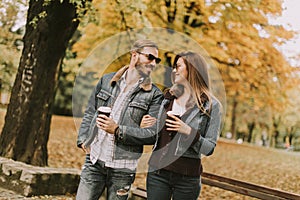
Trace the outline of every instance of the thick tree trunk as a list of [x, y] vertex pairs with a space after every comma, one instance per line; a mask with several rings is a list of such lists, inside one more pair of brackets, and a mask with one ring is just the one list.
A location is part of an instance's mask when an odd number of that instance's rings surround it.
[[[47, 144], [49, 133], [51, 118], [51, 109], [55, 94], [55, 89], [58, 81], [60, 68], [68, 43], [78, 25], [78, 21], [73, 19], [77, 18], [75, 5], [71, 4], [67, 0], [60, 4], [60, 0], [54, 0], [48, 6], [43, 6], [44, 1], [30, 0], [25, 35], [23, 39], [24, 47], [20, 61], [18, 71], [7, 110], [4, 127], [0, 136], [0, 156], [11, 158], [15, 160], [35, 165], [42, 166], [47, 165]], [[38, 15], [46, 10], [47, 16], [38, 19], [35, 29], [31, 24]]]

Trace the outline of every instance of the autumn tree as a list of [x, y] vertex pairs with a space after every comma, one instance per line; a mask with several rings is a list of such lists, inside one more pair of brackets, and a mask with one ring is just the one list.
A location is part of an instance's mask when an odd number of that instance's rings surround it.
[[[284, 104], [287, 103], [286, 93], [287, 89], [292, 87], [298, 80], [293, 78], [294, 69], [289, 64], [282, 54], [275, 46], [292, 37], [293, 33], [286, 30], [281, 26], [269, 24], [267, 16], [274, 15], [280, 15], [282, 11], [281, 5], [281, 1], [231, 1], [230, 3], [221, 1], [210, 5], [209, 9], [214, 12], [215, 23], [209, 23], [213, 28], [208, 30], [208, 34], [216, 36], [216, 40], [210, 46], [210, 53], [215, 60], [219, 63], [220, 68], [227, 90], [228, 104], [237, 107], [237, 109], [229, 109], [233, 112], [227, 114], [232, 118], [244, 120], [232, 121], [231, 126], [235, 126], [235, 124], [246, 124], [248, 129], [248, 141], [252, 141], [251, 134], [257, 124], [268, 121], [270, 125], [271, 116], [266, 116], [268, 110], [276, 110], [276, 112], [281, 112]], [[234, 135], [236, 130], [231, 129]], [[248, 117], [241, 117], [245, 115]]]
[[[279, 113], [283, 104], [288, 101], [285, 97], [286, 90], [292, 87], [298, 80], [292, 77], [295, 70], [291, 67], [282, 54], [275, 46], [289, 39], [293, 36], [292, 32], [285, 30], [282, 26], [269, 24], [267, 16], [274, 15], [280, 15], [282, 11], [281, 5], [282, 1], [265, 1], [161, 1], [155, 6], [150, 6], [153, 12], [149, 12], [149, 19], [162, 19], [158, 22], [164, 23], [169, 27], [182, 31], [194, 38], [205, 48], [218, 65], [224, 81], [227, 94], [229, 108], [229, 112], [227, 116], [231, 118], [231, 130], [234, 136], [237, 128], [237, 124], [247, 124], [250, 134], [258, 122], [257, 120], [266, 120], [262, 117], [256, 117], [261, 115], [260, 111], [267, 107], [273, 110], [276, 109]], [[242, 122], [238, 120], [245, 111], [248, 115], [257, 116], [247, 118]], [[164, 2], [165, 6], [159, 7]]]
[[24, 46], [20, 60], [18, 70], [12, 91], [10, 102], [8, 106], [3, 129], [0, 138], [0, 155], [6, 157], [16, 160], [35, 165], [43, 166], [47, 165], [47, 144], [49, 133], [51, 118], [51, 110], [59, 76], [62, 61], [69, 41], [76, 29], [79, 23], [78, 18], [84, 11], [79, 11], [85, 7], [86, 1], [82, 0], [72, 1], [64, 0], [42, 1], [30, 0], [27, 15], [26, 31], [23, 40]]
[[[209, 54], [218, 66], [225, 84], [227, 99], [227, 122], [232, 127], [227, 127], [234, 135], [239, 128], [239, 124], [245, 124], [249, 135], [259, 124], [265, 123], [271, 130], [272, 124], [272, 113], [282, 113], [284, 105], [289, 102], [285, 92], [299, 82], [299, 77], [292, 76], [296, 70], [287, 61], [283, 55], [276, 47], [293, 37], [293, 32], [285, 30], [283, 26], [269, 23], [268, 16], [280, 16], [282, 11], [282, 0], [246, 1], [234, 0], [228, 1], [161, 0], [157, 1], [116, 1], [106, 2], [94, 0], [94, 5], [100, 12], [97, 16], [100, 20], [96, 23], [91, 23], [81, 28], [84, 37], [75, 45], [74, 49], [81, 58], [85, 57], [97, 43], [114, 34], [121, 31], [145, 27], [162, 27], [181, 32], [186, 34], [198, 42]], [[247, 118], [241, 115], [252, 116]], [[250, 135], [248, 141], [252, 140]]]
[[22, 27], [17, 26], [18, 21], [17, 14], [22, 12], [21, 7], [25, 7], [25, 2], [23, 1], [14, 2], [8, 1], [0, 1], [0, 8], [3, 8], [0, 12], [0, 53], [1, 51], [0, 58], [0, 98], [2, 92], [8, 93], [11, 89], [13, 82], [17, 69], [19, 54], [20, 56], [22, 45], [23, 45], [21, 40], [23, 32]]

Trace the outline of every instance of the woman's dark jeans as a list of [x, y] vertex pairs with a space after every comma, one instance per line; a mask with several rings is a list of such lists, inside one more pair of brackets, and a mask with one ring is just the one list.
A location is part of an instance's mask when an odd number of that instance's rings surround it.
[[165, 170], [163, 169], [152, 171], [149, 170], [147, 178], [147, 200], [156, 200], [160, 199], [165, 200], [170, 200], [172, 196], [172, 200], [197, 200], [200, 193], [201, 187], [201, 181], [200, 177], [195, 177], [183, 175]]

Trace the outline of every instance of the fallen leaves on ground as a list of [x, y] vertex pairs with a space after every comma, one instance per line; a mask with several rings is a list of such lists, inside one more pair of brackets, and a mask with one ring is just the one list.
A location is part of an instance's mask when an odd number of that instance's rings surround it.
[[[300, 153], [255, 146], [250, 144], [237, 144], [231, 141], [220, 139], [213, 155], [209, 157], [204, 157], [202, 160], [205, 172], [213, 173], [219, 175], [269, 187], [295, 193], [300, 193]], [[77, 138], [78, 120], [71, 117], [57, 116], [52, 116], [51, 130], [48, 145], [48, 150], [49, 156], [48, 163], [50, 167], [60, 167], [81, 169], [85, 156], [82, 150], [78, 148], [76, 142]], [[255, 199], [228, 191], [202, 184], [201, 199], [212, 199], [244, 200]], [[146, 173], [138, 173], [134, 185], [145, 188], [145, 183]], [[3, 116], [1, 116], [0, 126], [3, 124]], [[76, 120], [77, 125], [74, 124]]]

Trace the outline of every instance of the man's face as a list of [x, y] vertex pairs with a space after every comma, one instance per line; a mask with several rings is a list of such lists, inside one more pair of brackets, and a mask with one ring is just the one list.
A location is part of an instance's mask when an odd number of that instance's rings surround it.
[[142, 77], [149, 77], [151, 74], [157, 63], [158, 61], [159, 63], [160, 59], [158, 59], [158, 51], [156, 48], [152, 47], [144, 47], [141, 51], [137, 52], [138, 58], [138, 60], [135, 65], [137, 70]]

